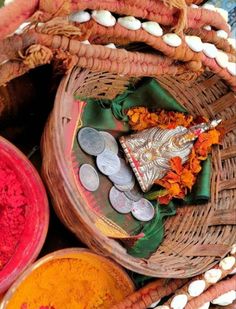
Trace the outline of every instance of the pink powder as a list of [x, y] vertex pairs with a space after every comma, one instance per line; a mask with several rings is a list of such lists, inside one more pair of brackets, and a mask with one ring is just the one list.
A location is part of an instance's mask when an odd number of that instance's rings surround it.
[[25, 227], [25, 220], [26, 212], [27, 200], [24, 194], [21, 184], [13, 170], [5, 162], [0, 159], [0, 272], [4, 267], [14, 254], [20, 241], [21, 236]]

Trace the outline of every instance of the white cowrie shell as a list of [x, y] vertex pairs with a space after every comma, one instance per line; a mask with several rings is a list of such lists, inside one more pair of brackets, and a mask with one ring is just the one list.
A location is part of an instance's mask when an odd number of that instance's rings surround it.
[[90, 13], [89, 13], [85, 11], [80, 11], [73, 13], [69, 15], [69, 21], [80, 23], [86, 22], [90, 20], [91, 18], [91, 17]]
[[116, 49], [116, 47], [114, 43], [110, 43], [104, 46], [112, 49]]
[[211, 26], [209, 25], [207, 25], [202, 28], [208, 31], [212, 30]]
[[92, 18], [98, 23], [104, 26], [108, 27], [112, 27], [116, 24], [116, 20], [114, 16], [108, 11], [106, 10], [96, 10], [92, 12]]
[[202, 8], [207, 9], [212, 11], [216, 11], [216, 7], [214, 5], [210, 4], [209, 4], [205, 3], [207, 4], [202, 5]]
[[227, 54], [223, 52], [218, 50], [216, 57], [215, 56], [216, 61], [220, 67], [225, 68], [227, 67], [228, 63], [228, 56]]
[[215, 58], [217, 55], [218, 51], [215, 45], [210, 43], [203, 43], [203, 52], [207, 57], [211, 58]]
[[222, 271], [219, 269], [211, 269], [207, 271], [206, 271], [204, 275], [205, 280], [209, 283], [212, 283], [213, 284], [219, 281], [222, 275]]
[[221, 38], [227, 39], [228, 37], [227, 31], [226, 33], [224, 30], [219, 30], [217, 31], [216, 32], [217, 36]]
[[212, 301], [212, 304], [214, 304], [222, 306], [226, 306], [230, 304], [232, 304], [232, 303], [236, 298], [236, 291], [232, 290], [220, 296]]
[[199, 6], [195, 4], [191, 4], [190, 7], [193, 8], [199, 8]]
[[143, 22], [142, 24], [142, 28], [149, 33], [157, 37], [159, 37], [163, 35], [163, 31], [159, 24], [156, 22], [148, 21], [150, 22]]
[[208, 309], [210, 306], [210, 302], [208, 302], [202, 305], [203, 306], [196, 308], [199, 309]]
[[90, 45], [90, 42], [87, 40], [83, 40], [85, 41], [81, 41], [81, 43], [88, 45]]
[[228, 62], [227, 69], [230, 74], [234, 76], [236, 76], [236, 63], [230, 62]]
[[186, 295], [185, 294], [181, 294], [176, 296], [172, 299], [170, 306], [172, 307], [170, 308], [177, 309], [183, 309], [187, 303], [188, 299]]
[[155, 307], [155, 309], [170, 309], [170, 307], [166, 305], [163, 305]]
[[160, 298], [159, 300], [149, 306], [151, 308], [156, 308], [156, 307], [161, 300]]
[[15, 1], [13, 0], [5, 0], [4, 2], [4, 6], [5, 6]]
[[18, 35], [23, 33], [24, 29], [29, 25], [30, 25], [30, 22], [26, 22], [22, 23], [15, 31], [15, 34], [19, 34]]
[[118, 18], [118, 23], [125, 28], [129, 30], [139, 30], [141, 27], [141, 22], [139, 20], [132, 16], [128, 16], [124, 17]]
[[192, 50], [196, 52], [201, 52], [203, 49], [203, 44], [201, 40], [198, 36], [185, 36], [185, 39], [186, 43], [190, 48]]
[[216, 8], [216, 12], [217, 12], [223, 17], [226, 22], [228, 22], [228, 12], [225, 10], [221, 8]]
[[234, 254], [236, 254], [236, 243], [232, 245], [230, 253], [233, 255]]
[[219, 264], [220, 267], [224, 270], [230, 270], [234, 265], [236, 260], [235, 257], [231, 256], [224, 258]]
[[189, 295], [193, 297], [199, 296], [204, 290], [206, 286], [206, 284], [204, 280], [198, 280], [191, 282], [188, 288]]
[[162, 38], [164, 42], [168, 45], [173, 47], [177, 47], [181, 45], [182, 41], [180, 37], [176, 34], [172, 33], [168, 33], [164, 35], [163, 36]]
[[229, 38], [227, 39], [230, 45], [235, 49], [236, 49], [236, 39], [232, 38]]

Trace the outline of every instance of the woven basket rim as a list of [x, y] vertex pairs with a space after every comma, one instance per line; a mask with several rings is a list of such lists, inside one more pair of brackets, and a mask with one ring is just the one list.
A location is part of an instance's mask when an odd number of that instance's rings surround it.
[[[70, 169], [69, 162], [66, 162], [63, 153], [63, 142], [60, 138], [63, 133], [63, 125], [61, 125], [61, 117], [58, 115], [62, 115], [64, 95], [65, 95], [64, 91], [70, 82], [70, 77], [67, 76], [63, 78], [58, 90], [53, 111], [50, 122], [54, 126], [59, 130], [55, 139], [52, 139], [53, 147], [58, 150], [55, 154], [56, 161], [60, 162], [59, 167], [66, 189], [65, 190], [67, 194], [74, 211], [80, 211], [80, 219], [86, 232], [93, 236], [92, 245], [91, 243], [87, 244], [92, 247], [97, 252], [104, 255], [108, 255], [113, 259], [123, 266], [138, 273], [148, 275], [155, 277], [165, 277], [167, 278], [172, 277], [179, 278], [190, 277], [201, 273], [208, 269], [217, 263], [217, 259], [208, 258], [206, 257], [207, 262], [198, 267], [197, 271], [193, 269], [192, 265], [190, 264], [188, 272], [180, 267], [182, 266], [176, 267], [174, 273], [168, 265], [165, 267], [154, 263], [150, 263], [149, 260], [136, 258], [127, 254], [125, 248], [120, 245], [116, 240], [110, 239], [101, 233], [94, 225], [93, 216], [88, 209], [84, 208], [81, 198], [78, 194], [73, 176], [72, 170], [68, 171]], [[80, 76], [82, 82], [89, 73], [89, 70], [83, 70]], [[75, 233], [73, 226], [68, 227]], [[228, 251], [225, 252], [222, 257], [226, 255]], [[227, 249], [230, 250], [230, 244]], [[231, 242], [233, 243], [233, 237]]]

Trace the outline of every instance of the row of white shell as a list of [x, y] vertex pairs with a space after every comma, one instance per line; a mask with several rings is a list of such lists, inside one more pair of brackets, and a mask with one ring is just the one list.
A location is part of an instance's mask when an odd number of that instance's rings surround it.
[[[201, 6], [201, 8], [202, 8], [212, 11], [219, 13], [224, 19], [227, 23], [228, 21], [228, 12], [225, 10], [221, 8], [215, 7], [215, 6], [211, 4], [206, 3]], [[193, 8], [197, 8], [198, 10], [199, 6], [195, 4], [191, 4], [192, 9]]]
[[[182, 40], [177, 34], [173, 33], [167, 33], [163, 35], [163, 30], [160, 25], [156, 22], [151, 21], [143, 22], [132, 16], [127, 16], [118, 18], [117, 22], [123, 27], [129, 30], [138, 30], [142, 28], [150, 34], [158, 37], [162, 37], [162, 40], [169, 46], [174, 47], [178, 47], [182, 44]], [[218, 50], [214, 44], [209, 43], [205, 43], [197, 36], [185, 35], [185, 42], [192, 51], [197, 52], [202, 52], [208, 57], [213, 59], [214, 58], [220, 67], [226, 69], [231, 75], [236, 76], [236, 64], [232, 62], [229, 62], [228, 55], [222, 51]], [[99, 24], [106, 27], [113, 27], [116, 23], [116, 18], [109, 11], [103, 10], [93, 11], [91, 15], [90, 13], [85, 11], [81, 11], [74, 13], [69, 16], [69, 20], [74, 22], [81, 23], [89, 21], [92, 18]], [[222, 30], [217, 30], [217, 36], [227, 38], [228, 34]], [[229, 43], [236, 49], [236, 39], [228, 38]], [[107, 46], [114, 48], [114, 44]], [[83, 43], [89, 43], [87, 40]]]
[[[202, 294], [206, 288], [206, 284], [214, 284], [221, 280], [222, 275], [222, 271], [228, 271], [232, 270], [231, 274], [234, 274], [236, 270], [236, 260], [235, 256], [236, 252], [236, 244], [233, 244], [231, 251], [231, 255], [221, 260], [218, 268], [214, 268], [207, 271], [202, 275], [202, 279], [191, 282], [188, 287], [188, 294], [192, 297], [196, 297]], [[184, 309], [188, 301], [188, 298], [186, 294], [179, 294], [174, 297], [171, 302], [170, 306], [166, 305], [154, 307], [151, 308], [164, 309]], [[226, 306], [232, 303], [236, 298], [236, 291], [232, 291], [234, 290], [228, 292], [213, 300], [212, 303], [222, 306]], [[208, 309], [210, 305], [210, 301], [202, 306], [195, 309]]]

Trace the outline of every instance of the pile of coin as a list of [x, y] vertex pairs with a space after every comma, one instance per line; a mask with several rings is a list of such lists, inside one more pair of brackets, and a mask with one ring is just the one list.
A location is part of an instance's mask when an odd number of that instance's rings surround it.
[[[90, 127], [83, 127], [78, 133], [77, 137], [78, 143], [83, 151], [91, 155], [96, 156], [96, 162], [98, 169], [112, 181], [114, 185], [109, 192], [109, 199], [112, 206], [117, 212], [124, 214], [131, 213], [137, 220], [144, 221], [149, 221], [154, 217], [155, 213], [154, 207], [148, 200], [144, 199], [142, 194], [139, 189], [132, 170], [125, 160], [118, 156], [119, 147], [117, 142], [113, 136], [107, 132], [99, 131]], [[79, 174], [80, 180], [85, 189], [92, 191], [96, 191], [99, 187], [100, 182], [98, 173], [92, 165], [88, 164], [84, 164], [80, 167]]]

